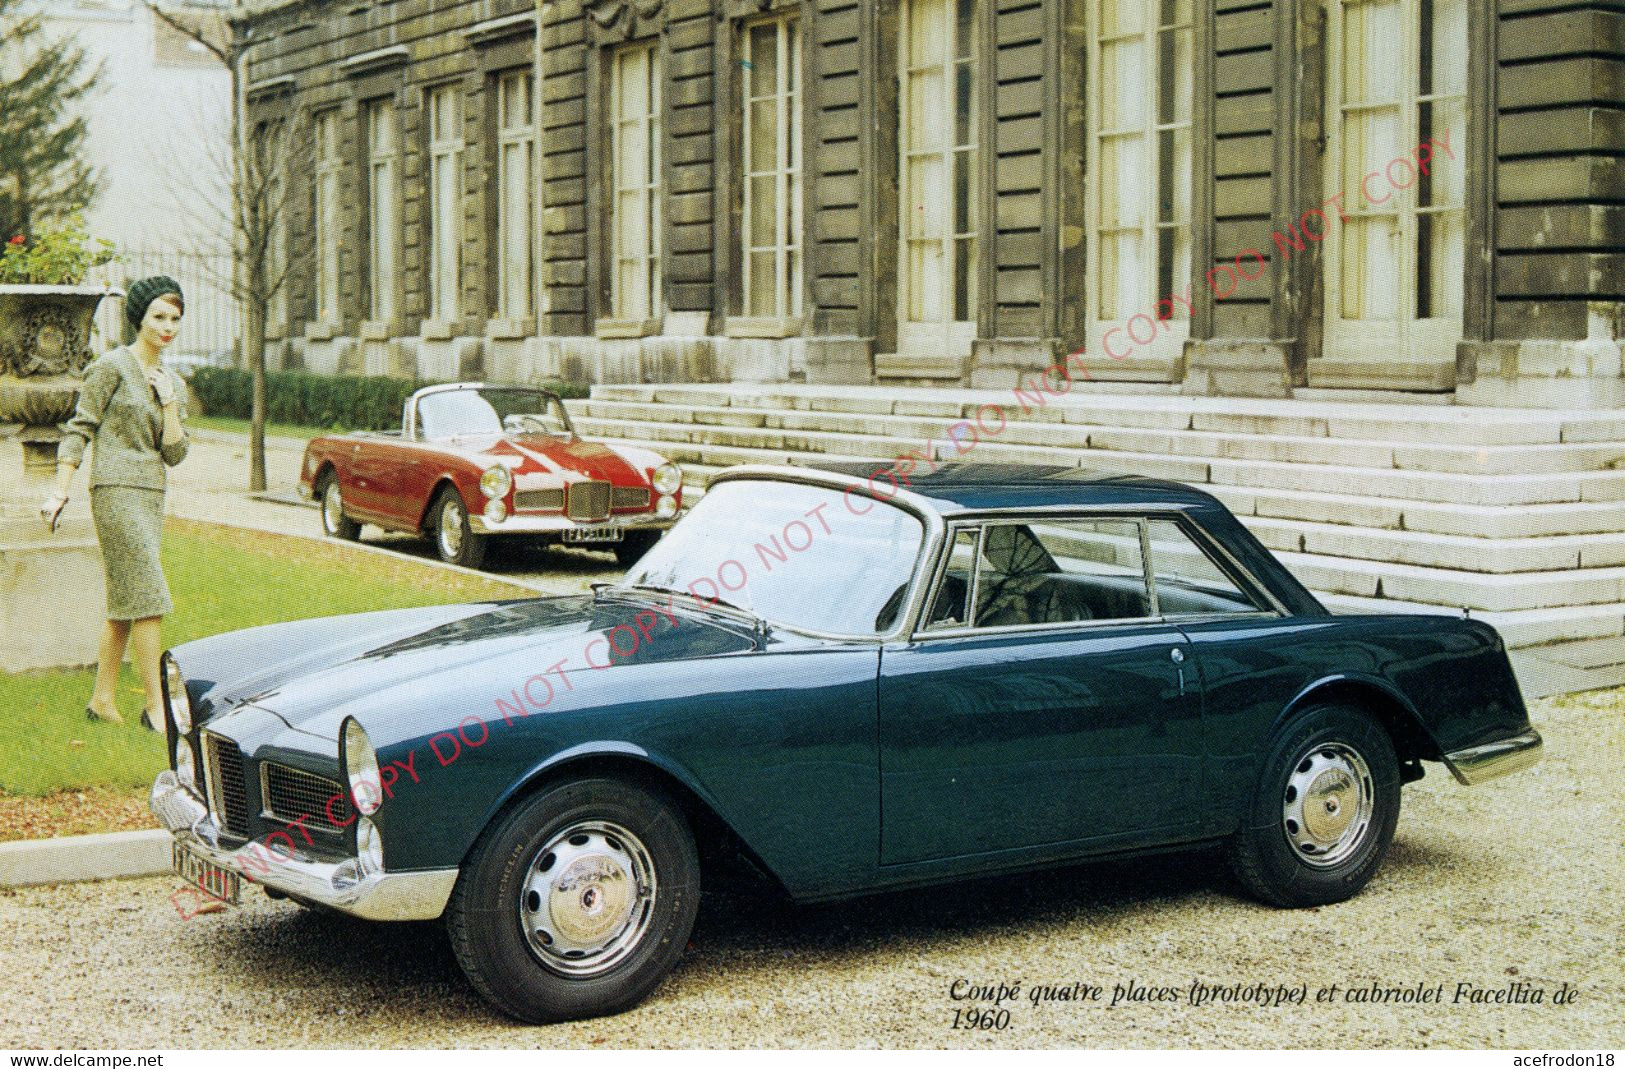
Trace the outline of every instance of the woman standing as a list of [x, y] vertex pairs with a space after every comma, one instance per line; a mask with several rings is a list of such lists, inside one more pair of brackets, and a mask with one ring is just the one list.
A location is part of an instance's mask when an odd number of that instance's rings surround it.
[[55, 491], [40, 511], [53, 531], [88, 443], [95, 442], [90, 477], [91, 508], [106, 571], [107, 618], [100, 643], [96, 679], [86, 713], [90, 719], [119, 723], [115, 687], [127, 642], [133, 644], [133, 658], [146, 692], [145, 727], [162, 730], [163, 708], [160, 676], [161, 618], [174, 609], [159, 560], [167, 466], [178, 464], [186, 455], [184, 383], [160, 362], [161, 353], [174, 339], [185, 309], [180, 286], [171, 278], [156, 275], [131, 284], [126, 297], [125, 316], [138, 333], [133, 345], [111, 350], [88, 366], [74, 415], [63, 427]]

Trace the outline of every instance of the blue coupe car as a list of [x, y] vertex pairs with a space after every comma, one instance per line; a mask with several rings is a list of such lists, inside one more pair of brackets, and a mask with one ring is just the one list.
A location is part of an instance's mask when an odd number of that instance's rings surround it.
[[1206, 842], [1222, 845], [1241, 887], [1280, 907], [1329, 904], [1356, 894], [1376, 873], [1396, 828], [1402, 787], [1439, 761], [1464, 785], [1529, 766], [1540, 753], [1500, 637], [1484, 622], [1451, 616], [1331, 616], [1214, 497], [1185, 485], [1069, 469], [961, 463], [924, 472], [881, 465], [733, 469], [618, 583], [578, 596], [380, 612], [267, 626], [183, 644], [164, 656], [172, 768], [156, 780], [150, 806], [174, 837], [176, 869], [214, 896], [237, 901], [245, 878], [271, 895], [374, 919], [445, 919], [457, 957], [477, 991], [509, 1015], [538, 1023], [622, 1011], [647, 997], [690, 938], [710, 846], [731, 846], [803, 902]]

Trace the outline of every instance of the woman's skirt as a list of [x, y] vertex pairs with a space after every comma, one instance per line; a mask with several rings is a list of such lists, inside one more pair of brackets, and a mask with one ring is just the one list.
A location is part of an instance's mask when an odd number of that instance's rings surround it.
[[164, 511], [164, 491], [111, 485], [91, 488], [91, 509], [102, 553], [106, 576], [107, 618], [113, 620], [133, 620], [170, 614], [173, 606], [161, 565], [160, 550]]

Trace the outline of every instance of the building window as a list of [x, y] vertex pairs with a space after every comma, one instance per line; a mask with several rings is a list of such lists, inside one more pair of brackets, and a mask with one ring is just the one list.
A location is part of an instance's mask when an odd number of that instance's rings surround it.
[[340, 201], [339, 195], [342, 166], [339, 139], [339, 114], [336, 108], [316, 113], [313, 121], [315, 148], [315, 256], [316, 260], [315, 319], [319, 322], [336, 322], [340, 319], [339, 302]]
[[397, 179], [398, 156], [395, 107], [392, 100], [382, 99], [367, 103], [365, 110], [365, 126], [367, 138], [367, 197], [369, 244], [368, 268], [369, 300], [369, 318], [376, 321], [390, 320], [395, 314], [395, 291], [397, 282], [398, 198]]
[[1461, 163], [1442, 151], [1435, 152], [1426, 177], [1395, 163], [1430, 138], [1464, 144], [1467, 55], [1467, 0], [1344, 0], [1333, 5], [1328, 40], [1331, 95], [1327, 184], [1342, 193], [1349, 220], [1334, 236], [1335, 249], [1328, 250], [1328, 356], [1378, 344], [1442, 365], [1453, 363], [1463, 306], [1465, 173]]
[[[1170, 294], [1186, 294], [1191, 278], [1190, 211], [1192, 156], [1191, 129], [1194, 60], [1191, 0], [1097, 0], [1093, 12], [1091, 69], [1094, 73], [1091, 160], [1096, 259], [1093, 267], [1091, 344], [1103, 347], [1105, 334], [1138, 314], [1156, 315], [1158, 301]], [[1180, 322], [1161, 334], [1146, 356], [1176, 356], [1189, 325]], [[1174, 320], [1188, 320], [1187, 304], [1172, 300]]]
[[743, 308], [746, 316], [788, 318], [802, 315], [802, 177], [800, 23], [792, 17], [746, 26], [742, 41], [743, 132]]
[[609, 170], [611, 191], [611, 306], [614, 319], [650, 321], [662, 315], [660, 166], [661, 158], [661, 65], [655, 45], [630, 46], [612, 54], [609, 109], [611, 125]]
[[903, 319], [899, 335], [899, 349], [925, 349], [963, 353], [970, 351], [977, 305], [978, 103], [975, 85], [977, 74], [977, 0], [907, 0], [904, 15], [900, 120], [903, 258], [900, 297]]
[[442, 321], [454, 320], [459, 315], [462, 179], [462, 155], [463, 151], [461, 97], [456, 87], [444, 86], [430, 91], [427, 100], [429, 139], [429, 272], [430, 318]]
[[261, 124], [256, 164], [259, 171], [257, 185], [263, 193], [262, 204], [265, 245], [263, 260], [263, 278], [267, 293], [267, 326], [274, 335], [285, 335], [288, 323], [287, 279], [288, 263], [286, 241], [285, 165], [284, 125], [280, 120]]
[[523, 319], [534, 315], [536, 283], [535, 268], [535, 158], [534, 79], [530, 71], [517, 71], [500, 76], [497, 81], [498, 111], [498, 182], [497, 223], [498, 247], [498, 313], [506, 319]]

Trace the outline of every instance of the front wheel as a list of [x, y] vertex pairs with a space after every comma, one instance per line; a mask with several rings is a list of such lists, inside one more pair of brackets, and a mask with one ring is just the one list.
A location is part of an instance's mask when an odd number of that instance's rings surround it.
[[1238, 878], [1255, 896], [1281, 907], [1304, 907], [1342, 901], [1359, 892], [1375, 874], [1391, 842], [1400, 810], [1400, 784], [1395, 751], [1386, 730], [1361, 708], [1328, 703], [1311, 708], [1287, 724], [1273, 741], [1243, 827], [1229, 843], [1229, 860]]
[[621, 779], [595, 778], [561, 784], [523, 800], [482, 837], [459, 878], [446, 912], [448, 928], [456, 958], [479, 993], [502, 1011], [527, 1022], [542, 1023], [619, 1013], [641, 1002], [673, 966], [686, 945], [696, 917], [699, 892], [699, 862], [693, 838], [683, 814], [663, 795]]
[[338, 476], [330, 470], [323, 475], [316, 488], [316, 498], [320, 505], [324, 533], [330, 537], [353, 541], [359, 539], [360, 523], [346, 516], [343, 509], [342, 496]]
[[469, 524], [467, 511], [457, 490], [449, 485], [440, 494], [432, 508], [434, 541], [438, 555], [443, 561], [469, 568], [479, 568], [485, 556], [487, 537], [473, 532]]

